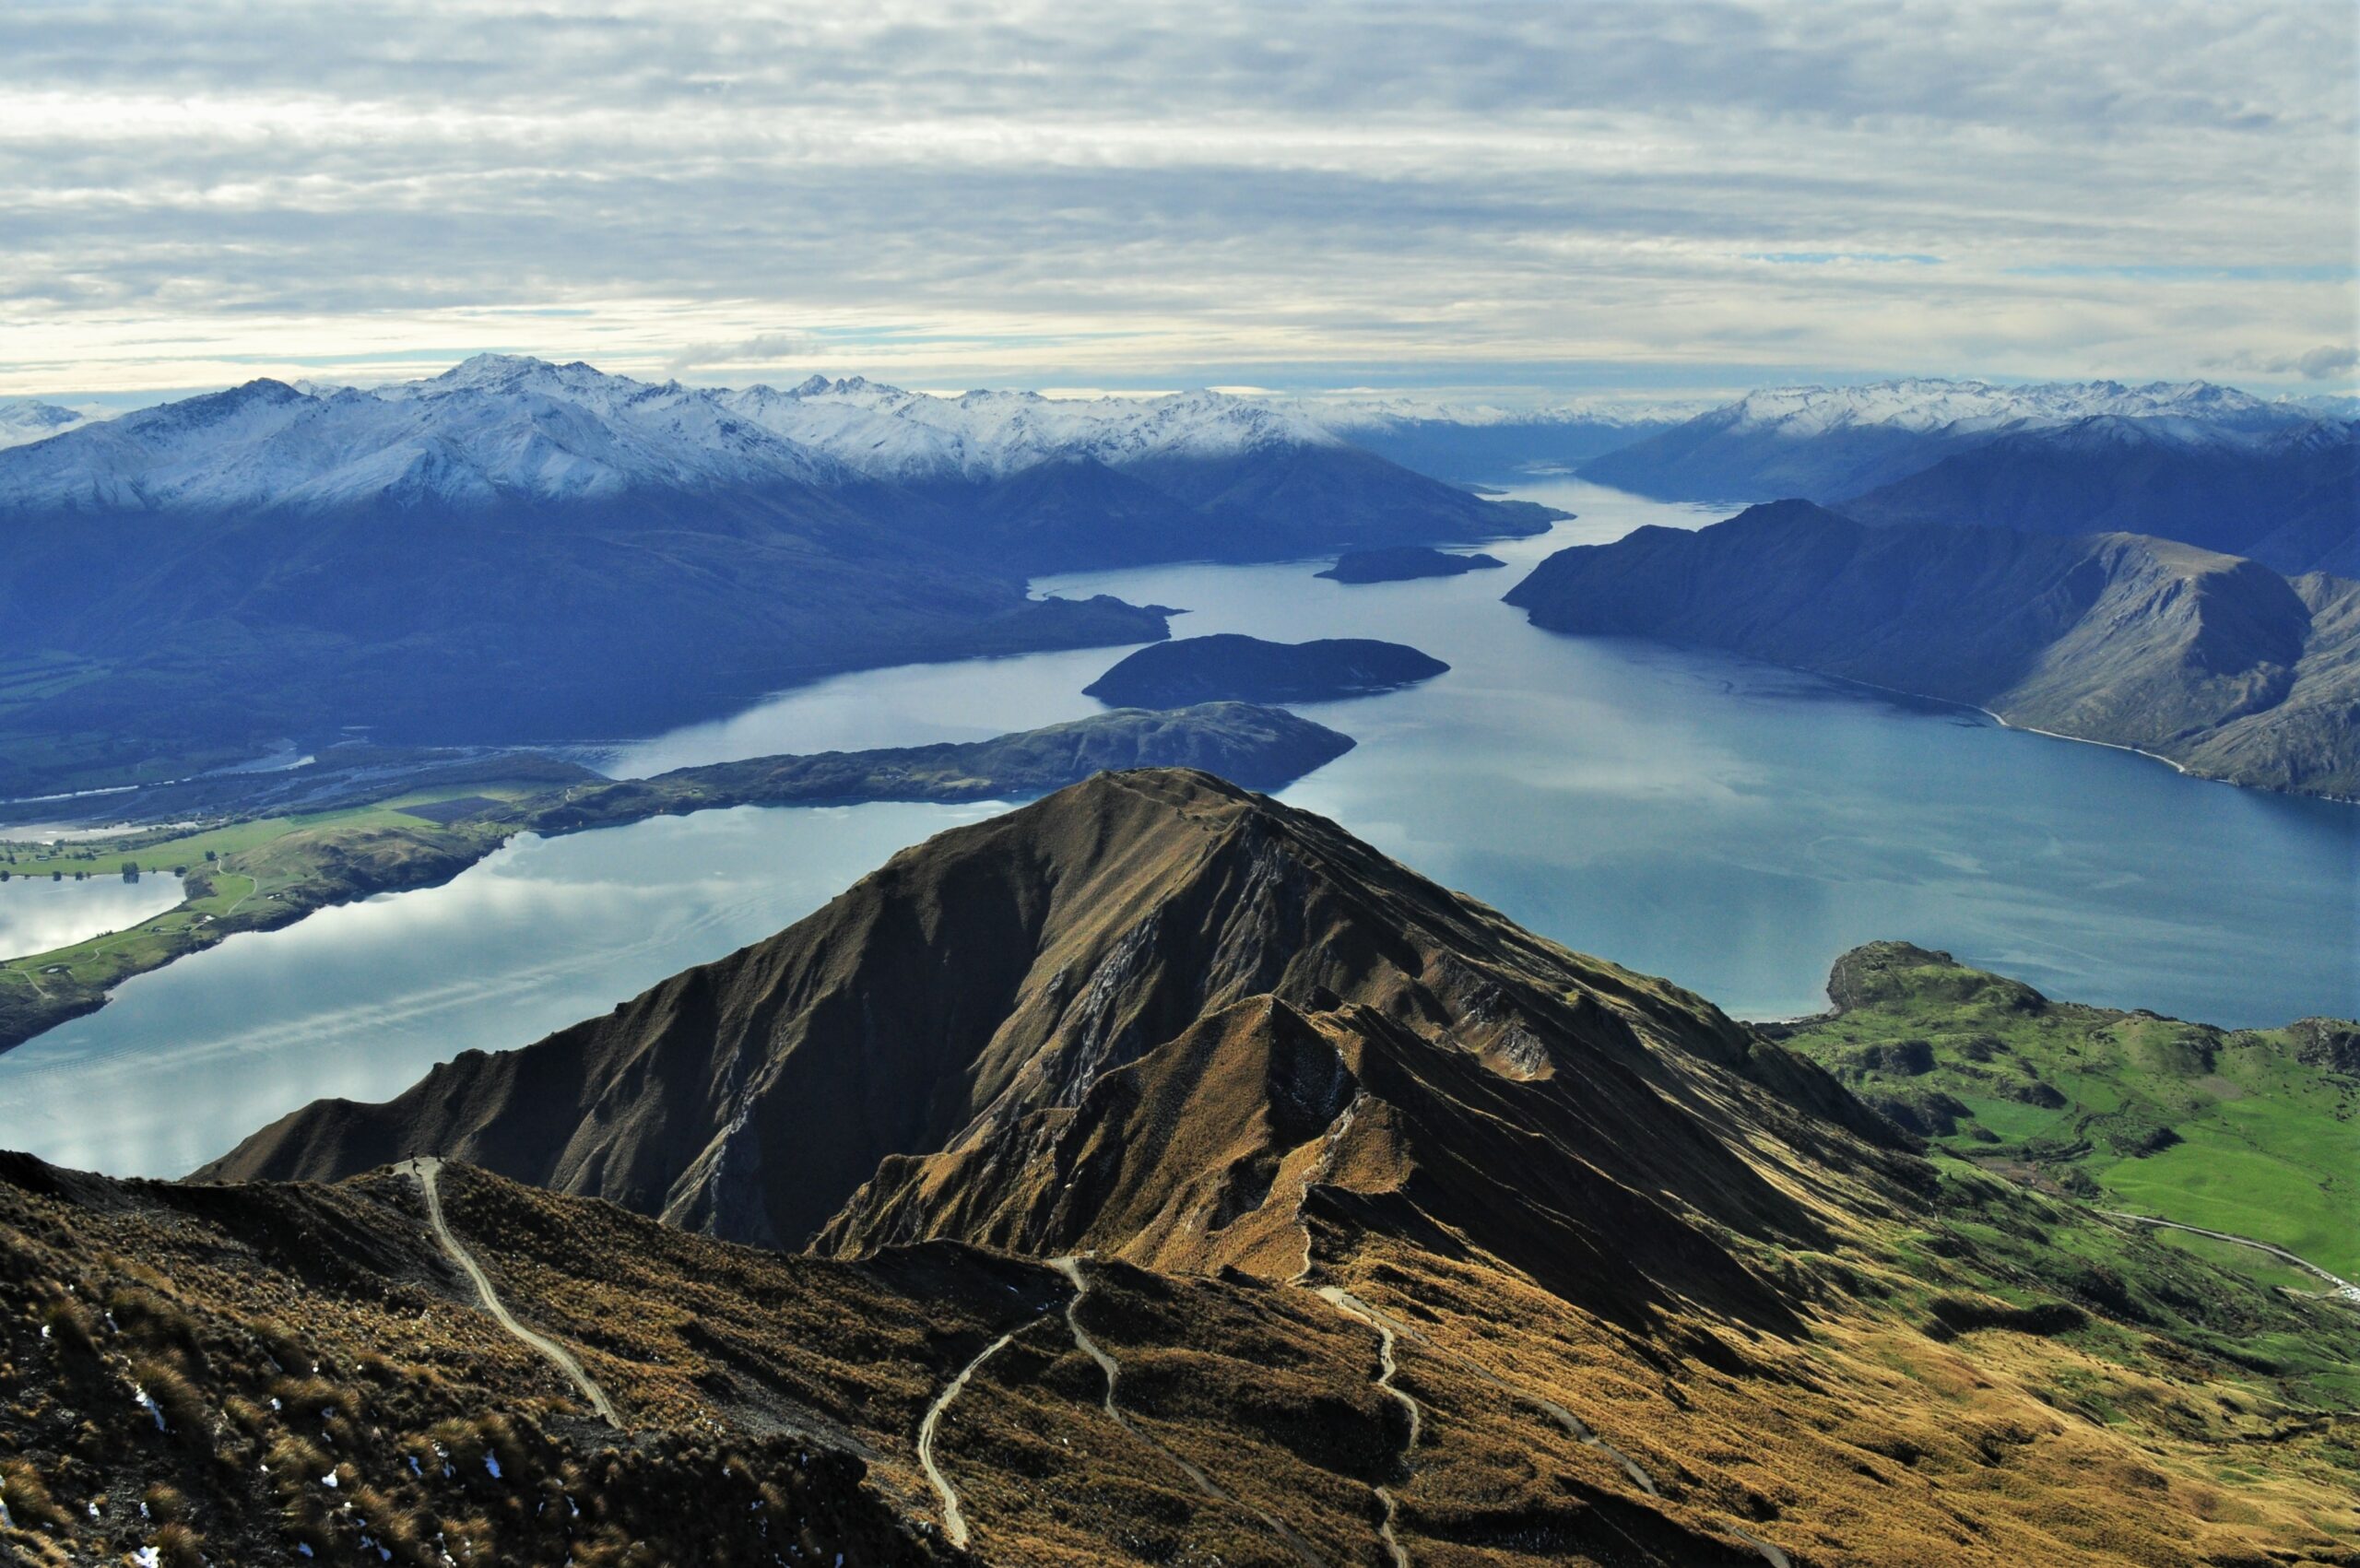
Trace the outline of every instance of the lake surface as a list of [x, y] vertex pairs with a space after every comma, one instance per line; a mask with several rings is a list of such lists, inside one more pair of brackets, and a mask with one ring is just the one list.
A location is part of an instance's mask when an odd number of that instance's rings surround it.
[[[1450, 673], [1408, 691], [1299, 710], [1359, 739], [1356, 750], [1284, 792], [1426, 873], [1569, 945], [1676, 979], [1742, 1017], [1787, 1017], [1821, 1008], [1827, 965], [1859, 941], [1904, 937], [2024, 978], [2056, 996], [2243, 1026], [2360, 1009], [2360, 811], [2184, 778], [2164, 764], [2117, 750], [2006, 730], [1978, 713], [1903, 700], [1714, 654], [1539, 632], [1498, 597], [1552, 549], [1614, 538], [1642, 524], [1697, 527], [1719, 511], [1664, 505], [1568, 480], [1520, 485], [1516, 492], [1581, 513], [1543, 537], [1485, 547], [1509, 569], [1396, 584], [1346, 585], [1315, 579], [1316, 565], [1186, 566], [1062, 577], [1042, 590], [1189, 607], [1174, 634], [1368, 635], [1410, 643], [1452, 664]], [[712, 813], [515, 845], [447, 886], [324, 914], [281, 933], [242, 937], [124, 986], [110, 1008], [0, 1057], [0, 1144], [109, 1171], [174, 1174], [314, 1095], [383, 1098], [459, 1049], [521, 1044], [788, 923], [906, 843], [990, 808], [871, 808]], [[1122, 655], [1104, 649], [868, 672], [799, 689], [723, 723], [695, 725], [617, 751], [608, 765], [627, 775], [746, 756], [981, 737], [1099, 711], [1080, 690]]]
[[137, 883], [124, 881], [118, 872], [110, 871], [77, 882], [70, 878], [53, 882], [48, 877], [14, 877], [0, 885], [0, 960], [43, 952], [136, 925], [177, 905], [183, 897], [180, 878], [165, 874], [146, 873]]
[[844, 808], [714, 811], [555, 839], [524, 836], [448, 884], [328, 909], [277, 932], [244, 934], [121, 986], [108, 1006], [0, 1055], [0, 1148], [29, 1149], [52, 1161], [121, 1174], [176, 1175], [224, 1152], [247, 1133], [318, 1096], [384, 1100], [460, 1050], [519, 1045], [606, 1009], [673, 973], [770, 935], [819, 906], [902, 847], [997, 808], [877, 805]]

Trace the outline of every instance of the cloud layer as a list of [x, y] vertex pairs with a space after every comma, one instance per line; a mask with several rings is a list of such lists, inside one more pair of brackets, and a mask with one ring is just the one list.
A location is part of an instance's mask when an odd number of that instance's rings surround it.
[[2337, 0], [2257, 4], [1490, 4], [1473, 6], [1195, 4], [1164, 11], [1004, 4], [754, 6], [621, 3], [563, 11], [465, 0], [36, 4], [0, 12], [0, 391], [75, 392], [205, 385], [256, 373], [369, 376], [496, 347], [710, 380], [858, 369], [915, 383], [1733, 383], [1799, 370], [2164, 377], [2237, 362], [2261, 377], [2349, 379], [2354, 326], [2355, 18]]

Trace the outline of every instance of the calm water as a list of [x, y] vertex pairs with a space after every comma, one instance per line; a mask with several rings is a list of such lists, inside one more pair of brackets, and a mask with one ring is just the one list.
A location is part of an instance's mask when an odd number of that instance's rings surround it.
[[77, 882], [70, 878], [53, 882], [48, 877], [15, 878], [0, 885], [0, 960], [43, 952], [138, 924], [176, 905], [182, 897], [180, 878], [162, 874], [145, 874], [137, 883], [125, 882], [112, 871]]
[[242, 935], [121, 987], [108, 1007], [0, 1055], [0, 1148], [30, 1149], [56, 1162], [126, 1174], [175, 1175], [223, 1152], [257, 1127], [320, 1095], [384, 1100], [460, 1050], [519, 1045], [609, 1008], [670, 974], [771, 934], [817, 907], [901, 847], [996, 808], [879, 805], [845, 808], [715, 811], [552, 840], [523, 837], [447, 885], [326, 910], [279, 932]]
[[[1717, 516], [1564, 481], [1519, 490], [1582, 513], [1543, 539], [1490, 547], [1510, 568], [1411, 584], [1349, 586], [1315, 579], [1312, 565], [1165, 568], [1057, 579], [1044, 589], [1190, 607], [1175, 632], [1384, 636], [1420, 646], [1455, 667], [1409, 692], [1302, 710], [1359, 738], [1359, 749], [1286, 792], [1417, 867], [1562, 941], [1682, 982], [1745, 1017], [1789, 1016], [1819, 1008], [1828, 962], [1860, 940], [1901, 937], [2018, 975], [2058, 996], [2240, 1025], [2360, 1008], [2360, 811], [2197, 782], [2129, 753], [2008, 731], [1976, 714], [1890, 698], [1718, 655], [1537, 632], [1497, 597], [1550, 549], [1614, 537], [1643, 523], [1694, 527]], [[880, 806], [829, 812], [738, 810], [517, 845], [447, 886], [328, 913], [282, 933], [242, 938], [126, 986], [107, 1010], [0, 1057], [0, 1145], [123, 1173], [183, 1171], [277, 1114], [323, 1092], [382, 1098], [460, 1048], [520, 1044], [788, 922], [905, 843], [978, 812]], [[619, 753], [613, 770], [632, 774], [741, 756], [984, 737], [1096, 711], [1079, 690], [1121, 654], [1096, 651], [872, 672], [808, 687], [722, 724], [692, 726]]]

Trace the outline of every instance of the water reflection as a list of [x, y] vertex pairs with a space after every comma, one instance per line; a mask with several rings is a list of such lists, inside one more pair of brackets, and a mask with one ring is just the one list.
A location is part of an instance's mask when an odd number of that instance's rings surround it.
[[225, 1151], [245, 1134], [319, 1096], [383, 1100], [462, 1049], [516, 1046], [605, 1009], [683, 968], [711, 960], [792, 924], [904, 845], [999, 808], [879, 805], [851, 808], [716, 811], [550, 840], [525, 837], [447, 885], [324, 911], [279, 932], [243, 935], [122, 986], [109, 1006], [0, 1056], [0, 1148], [29, 1149], [54, 1161], [124, 1174], [175, 1175]]
[[14, 877], [0, 885], [0, 960], [50, 951], [107, 932], [126, 929], [176, 905], [182, 900], [181, 879], [164, 873], [147, 873], [135, 884], [111, 871], [77, 881], [70, 877], [54, 882], [47, 877]]
[[[1693, 528], [1718, 515], [1558, 480], [1521, 491], [1581, 513], [1545, 537], [1488, 547], [1509, 569], [1398, 584], [1348, 585], [1314, 578], [1315, 565], [1187, 566], [1065, 577], [1044, 588], [1189, 607], [1180, 632], [1379, 636], [1414, 643], [1454, 666], [1438, 679], [1398, 693], [1302, 710], [1359, 738], [1358, 749], [1286, 792], [1426, 873], [1564, 942], [1678, 981], [1746, 1017], [1788, 1016], [1819, 1008], [1829, 961], [1871, 937], [1906, 937], [2016, 974], [2061, 996], [2238, 1025], [2360, 1011], [2360, 810], [2196, 781], [2125, 752], [2008, 731], [1977, 715], [1706, 653], [1538, 632], [1498, 597], [1552, 548], [1611, 538], [1642, 524]], [[462, 1048], [519, 1045], [788, 923], [903, 846], [976, 812], [883, 805], [844, 811], [716, 812], [515, 846], [447, 887], [327, 913], [281, 933], [242, 938], [124, 987], [116, 1004], [0, 1058], [0, 1144], [116, 1172], [177, 1173], [316, 1094], [382, 1098]], [[618, 766], [633, 772], [739, 756], [983, 737], [1095, 711], [1080, 689], [1122, 655], [1103, 650], [869, 672], [803, 689], [738, 717], [644, 742]]]

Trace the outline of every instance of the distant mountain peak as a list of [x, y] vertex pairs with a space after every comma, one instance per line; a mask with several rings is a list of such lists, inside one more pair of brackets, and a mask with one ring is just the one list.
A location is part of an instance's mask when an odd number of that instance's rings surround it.
[[0, 397], [0, 448], [14, 447], [45, 440], [106, 418], [101, 414], [87, 409], [70, 407], [35, 398]]
[[[690, 387], [608, 374], [580, 360], [561, 364], [526, 355], [483, 352], [431, 377], [359, 389], [292, 386], [268, 378], [144, 410], [123, 424], [136, 439], [68, 445], [25, 467], [0, 461], [0, 507], [178, 509], [337, 504], [384, 498], [471, 506], [502, 496], [549, 501], [629, 491], [838, 482], [852, 476], [896, 482], [999, 479], [1037, 466], [1087, 457], [1113, 465], [1343, 444], [1339, 437], [1304, 414], [1203, 390], [1163, 397], [1054, 399], [1031, 392], [974, 390], [955, 398], [912, 392], [862, 377], [810, 377], [788, 390]], [[70, 427], [30, 412], [0, 426], [31, 441]], [[275, 409], [301, 417], [270, 421], [255, 412]]]

